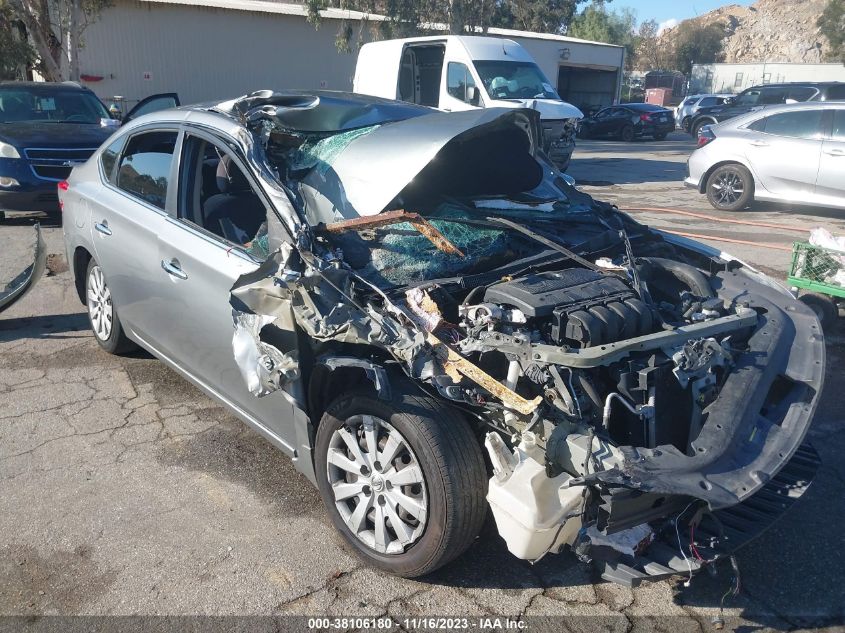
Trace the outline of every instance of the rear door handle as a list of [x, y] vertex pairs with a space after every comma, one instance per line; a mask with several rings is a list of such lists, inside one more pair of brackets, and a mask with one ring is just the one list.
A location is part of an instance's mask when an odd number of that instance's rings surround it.
[[845, 156], [845, 150], [836, 148], [832, 149], [823, 150], [825, 154], [832, 156]]
[[752, 141], [749, 143], [753, 146], [758, 147], [768, 147], [770, 143], [763, 141]]
[[108, 225], [107, 221], [103, 219], [103, 221], [95, 224], [95, 229], [99, 232], [107, 236], [111, 236], [112, 232]]
[[184, 280], [188, 279], [188, 275], [180, 268], [178, 261], [174, 259], [169, 261], [165, 260], [161, 260], [161, 266], [164, 271], [171, 275], [180, 279]]

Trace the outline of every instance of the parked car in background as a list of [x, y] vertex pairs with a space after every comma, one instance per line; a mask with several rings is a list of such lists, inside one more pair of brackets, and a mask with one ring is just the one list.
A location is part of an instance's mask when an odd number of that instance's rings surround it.
[[[84, 163], [122, 122], [112, 118], [108, 110], [92, 91], [76, 83], [16, 82], [0, 82], [0, 210], [41, 211], [54, 216], [59, 214], [57, 184], [67, 178], [75, 165]], [[178, 97], [173, 93], [148, 97], [135, 106], [124, 118], [124, 122], [154, 110], [179, 105]]]
[[583, 119], [579, 124], [578, 135], [582, 138], [600, 138], [613, 137], [627, 142], [639, 137], [650, 136], [657, 140], [662, 140], [675, 129], [675, 120], [672, 111], [664, 107], [645, 103], [626, 103], [601, 109], [594, 116]]
[[675, 109], [675, 118], [676, 124], [680, 129], [688, 130], [692, 120], [701, 108], [722, 105], [726, 99], [733, 97], [729, 94], [699, 94], [686, 97]]
[[718, 209], [735, 211], [746, 208], [754, 199], [845, 208], [845, 102], [810, 103], [768, 107], [718, 125], [704, 127], [700, 132], [698, 147], [688, 159], [688, 176], [684, 183], [706, 195], [711, 205]]
[[577, 122], [584, 116], [578, 108], [562, 100], [549, 80], [526, 49], [513, 40], [494, 37], [448, 35], [385, 40], [367, 43], [359, 50], [352, 90], [357, 93], [399, 100], [449, 111], [496, 107], [518, 108], [527, 107], [539, 111], [542, 120], [544, 149], [558, 169], [564, 171], [569, 165], [575, 144]]
[[[500, 534], [515, 557], [532, 561], [569, 549], [595, 561], [603, 578], [631, 585], [695, 572], [731, 554], [771, 524], [806, 490], [818, 466], [818, 456], [803, 441], [821, 391], [825, 351], [815, 315], [776, 283], [741, 262], [729, 262], [707, 246], [651, 230], [609, 204], [597, 201], [560, 177], [542, 150], [540, 114], [530, 109], [488, 108], [449, 113], [358, 94], [260, 91], [236, 100], [151, 114], [120, 129], [62, 187], [65, 244], [73, 278], [100, 347], [115, 354], [143, 346], [215, 398], [289, 456], [321, 493], [329, 521], [365, 563], [406, 577], [424, 575], [456, 558], [476, 540], [490, 508]], [[677, 550], [678, 533], [689, 543], [689, 556]], [[597, 257], [609, 258], [615, 271], [596, 265]]]
[[722, 122], [766, 106], [813, 101], [826, 101], [845, 100], [845, 82], [796, 82], [794, 83], [770, 84], [751, 87], [743, 91], [734, 97], [729, 97], [723, 104], [700, 108], [690, 122], [687, 129], [693, 137], [698, 137], [698, 132], [703, 126]]

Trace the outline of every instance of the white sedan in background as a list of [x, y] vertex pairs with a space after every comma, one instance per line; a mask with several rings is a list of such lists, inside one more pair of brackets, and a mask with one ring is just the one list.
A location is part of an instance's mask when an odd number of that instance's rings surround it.
[[845, 209], [845, 102], [809, 102], [768, 107], [714, 126], [706, 126], [699, 134], [698, 147], [688, 159], [688, 173], [685, 184], [706, 195], [712, 206], [721, 210], [737, 211], [745, 208], [755, 200], [796, 203]]

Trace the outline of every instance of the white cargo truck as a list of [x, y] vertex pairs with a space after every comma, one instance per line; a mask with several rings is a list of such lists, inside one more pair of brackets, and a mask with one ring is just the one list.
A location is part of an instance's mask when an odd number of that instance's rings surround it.
[[544, 149], [559, 169], [564, 170], [568, 167], [574, 147], [577, 122], [584, 116], [578, 108], [561, 100], [556, 91], [529, 53], [514, 40], [495, 37], [447, 35], [378, 41], [365, 44], [359, 52], [353, 84], [354, 92], [415, 103], [448, 111], [455, 111], [489, 107], [532, 108], [540, 112], [544, 133]]

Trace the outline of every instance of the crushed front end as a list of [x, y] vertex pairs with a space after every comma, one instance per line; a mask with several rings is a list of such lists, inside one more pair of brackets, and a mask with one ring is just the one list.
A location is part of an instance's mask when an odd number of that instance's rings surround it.
[[271, 95], [230, 107], [256, 131], [256, 161], [287, 191], [293, 211], [276, 230], [295, 235], [294, 245], [278, 248], [258, 271], [241, 279], [232, 290], [235, 313], [268, 317], [253, 329], [254, 354], [244, 354], [244, 373], [259, 395], [295, 382], [310, 371], [299, 358], [267, 345], [265, 324], [290, 322], [310, 340], [309, 358], [357, 358], [382, 394], [392, 375], [403, 374], [474, 421], [493, 467], [487, 495], [499, 532], [514, 556], [532, 561], [568, 549], [599, 564], [606, 578], [627, 584], [679, 574], [690, 574], [736, 549], [767, 527], [807, 489], [819, 462], [804, 439], [823, 385], [824, 342], [816, 317], [780, 287], [745, 264], [690, 243], [675, 242], [573, 188], [543, 156], [539, 117], [530, 109], [399, 116], [395, 110], [357, 112], [354, 123], [329, 131], [304, 131], [295, 125], [298, 107], [314, 118], [316, 103]]

